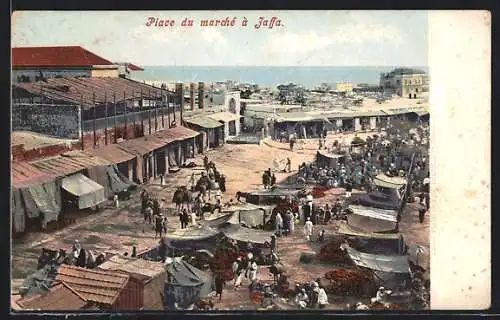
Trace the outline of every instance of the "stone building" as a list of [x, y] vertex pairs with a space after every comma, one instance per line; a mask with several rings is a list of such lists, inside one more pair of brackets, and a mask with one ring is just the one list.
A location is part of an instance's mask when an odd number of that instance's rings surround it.
[[12, 48], [12, 83], [25, 83], [34, 82], [47, 79], [61, 77], [119, 77], [119, 66], [79, 46], [55, 46], [53, 47], [20, 47]]
[[382, 73], [380, 77], [380, 85], [386, 94], [396, 94], [399, 96], [411, 99], [421, 98], [423, 93], [428, 92], [428, 76], [424, 71], [406, 68], [397, 68], [388, 73]]

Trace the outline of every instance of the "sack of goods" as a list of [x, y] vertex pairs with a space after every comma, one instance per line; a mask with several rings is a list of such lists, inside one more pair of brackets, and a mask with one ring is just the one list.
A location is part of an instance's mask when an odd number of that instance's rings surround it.
[[368, 294], [373, 290], [374, 285], [373, 275], [358, 268], [341, 268], [332, 270], [325, 273], [325, 278], [331, 281], [326, 287], [325, 292], [338, 295], [355, 296], [360, 296]]

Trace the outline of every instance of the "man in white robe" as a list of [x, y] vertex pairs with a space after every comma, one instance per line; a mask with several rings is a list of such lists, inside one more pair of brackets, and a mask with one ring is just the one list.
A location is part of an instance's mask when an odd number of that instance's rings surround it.
[[313, 223], [310, 218], [311, 217], [308, 217], [306, 222], [304, 226], [304, 232], [306, 237], [308, 241], [311, 241], [313, 233]]

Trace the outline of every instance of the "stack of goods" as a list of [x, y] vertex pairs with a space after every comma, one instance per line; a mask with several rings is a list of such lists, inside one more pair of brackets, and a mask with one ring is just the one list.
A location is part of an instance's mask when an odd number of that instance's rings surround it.
[[218, 250], [215, 252], [212, 270], [222, 273], [224, 281], [231, 281], [234, 277], [232, 269], [232, 265], [235, 260], [242, 255], [235, 251], [227, 250]]
[[341, 268], [326, 272], [325, 277], [327, 279], [331, 282], [326, 286], [325, 291], [330, 294], [349, 296], [362, 296], [368, 293], [373, 287], [373, 276], [359, 269], [349, 268], [350, 269]]
[[331, 188], [326, 187], [316, 186], [314, 186], [311, 192], [312, 196], [316, 199], [321, 198], [325, 196], [325, 192], [329, 190]]
[[349, 261], [347, 253], [341, 249], [341, 244], [343, 243], [343, 239], [339, 238], [331, 241], [321, 248], [320, 252], [318, 255], [318, 257], [321, 261], [339, 263], [348, 263]]

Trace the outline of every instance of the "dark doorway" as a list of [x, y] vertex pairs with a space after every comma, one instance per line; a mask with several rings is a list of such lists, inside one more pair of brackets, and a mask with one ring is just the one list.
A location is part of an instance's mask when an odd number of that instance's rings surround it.
[[416, 94], [415, 95], [414, 93], [413, 98], [416, 99]]
[[229, 111], [232, 113], [237, 114], [236, 109], [236, 102], [234, 98], [231, 98], [231, 99], [229, 103]]
[[157, 152], [156, 155], [157, 173], [158, 175], [165, 174], [166, 172], [166, 167], [165, 162], [166, 154], [164, 150], [163, 151]]
[[411, 92], [409, 95], [409, 99], [413, 98], [412, 97]]
[[345, 131], [350, 131], [354, 130], [354, 119], [343, 119], [342, 122], [342, 129]]
[[228, 123], [229, 135], [232, 136], [236, 136], [236, 125], [235, 121], [231, 121]]
[[128, 162], [121, 162], [123, 163], [118, 163], [117, 166], [118, 169], [124, 176], [129, 177], [128, 166]]

